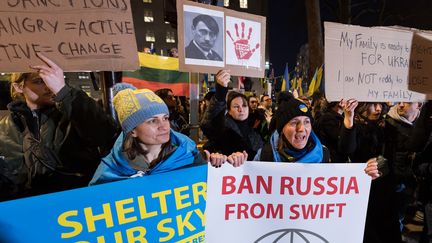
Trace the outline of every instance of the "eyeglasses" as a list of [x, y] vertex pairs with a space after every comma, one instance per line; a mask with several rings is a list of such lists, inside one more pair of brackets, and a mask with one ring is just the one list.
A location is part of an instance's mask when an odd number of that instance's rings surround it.
[[267, 99], [265, 99], [263, 100], [267, 102], [272, 100], [269, 98]]

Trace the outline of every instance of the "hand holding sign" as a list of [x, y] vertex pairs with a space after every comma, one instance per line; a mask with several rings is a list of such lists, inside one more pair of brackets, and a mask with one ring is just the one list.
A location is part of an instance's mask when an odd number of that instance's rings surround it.
[[37, 52], [37, 56], [47, 65], [38, 65], [30, 66], [31, 68], [36, 69], [39, 74], [39, 75], [45, 83], [48, 88], [56, 95], [65, 85], [64, 74], [62, 69], [56, 64], [51, 60], [42, 54]]
[[224, 164], [227, 159], [227, 156], [219, 153], [211, 153], [207, 150], [204, 150], [205, 154], [206, 154], [206, 158], [207, 162], [211, 164], [214, 167], [218, 168], [222, 166], [222, 164]]
[[340, 102], [340, 106], [342, 107], [344, 114], [344, 124], [347, 129], [352, 128], [354, 121], [355, 108], [358, 106], [358, 101], [355, 99], [347, 99], [349, 100], [342, 99]]
[[247, 159], [248, 155], [246, 151], [242, 151], [244, 152], [235, 152], [230, 155], [227, 159], [229, 163], [233, 165], [233, 167], [238, 167], [244, 164], [244, 163]]
[[228, 87], [228, 84], [231, 80], [230, 71], [228, 70], [220, 70], [216, 75], [216, 82], [220, 85], [224, 87]]

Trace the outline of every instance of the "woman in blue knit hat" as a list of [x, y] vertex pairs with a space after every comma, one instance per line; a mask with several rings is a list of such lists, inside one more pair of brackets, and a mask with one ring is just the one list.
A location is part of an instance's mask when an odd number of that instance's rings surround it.
[[[174, 131], [170, 128], [168, 108], [161, 98], [150, 90], [146, 89], [137, 90], [125, 89], [117, 93], [113, 101], [116, 112], [123, 131], [117, 140], [109, 155], [104, 157], [90, 183], [92, 185], [155, 174], [166, 172], [190, 165], [205, 163], [196, 146], [195, 142], [183, 134]], [[233, 160], [231, 156], [227, 156], [217, 153], [205, 152], [209, 161], [220, 164], [228, 160]]]

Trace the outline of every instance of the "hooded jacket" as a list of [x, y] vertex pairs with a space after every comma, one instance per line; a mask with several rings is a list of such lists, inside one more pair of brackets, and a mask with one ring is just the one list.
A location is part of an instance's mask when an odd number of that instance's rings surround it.
[[97, 166], [103, 156], [101, 151], [107, 151], [114, 143], [118, 128], [113, 119], [107, 115], [95, 101], [80, 90], [65, 86], [54, 98], [56, 105], [37, 110], [31, 111], [23, 101], [13, 101], [8, 106], [10, 113], [0, 121], [0, 156], [4, 159], [0, 160], [0, 200], [7, 200], [21, 197], [41, 194], [69, 189], [87, 185]]
[[116, 181], [131, 178], [168, 172], [179, 168], [194, 164], [200, 164], [205, 163], [198, 150], [194, 141], [182, 134], [174, 131], [171, 128], [170, 135], [170, 141], [175, 148], [174, 152], [167, 157], [162, 159], [155, 167], [147, 171], [142, 171], [132, 168], [129, 164], [129, 160], [122, 151], [122, 147], [124, 139], [124, 132], [117, 139], [111, 151], [107, 156], [103, 158], [92, 179], [88, 185], [93, 185]]

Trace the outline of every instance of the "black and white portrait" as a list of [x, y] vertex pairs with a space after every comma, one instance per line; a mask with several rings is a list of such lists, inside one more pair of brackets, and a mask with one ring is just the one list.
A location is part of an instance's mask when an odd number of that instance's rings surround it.
[[195, 7], [187, 6], [191, 8], [185, 8], [184, 15], [184, 36], [185, 64], [201, 64], [217, 66], [223, 66], [224, 56], [224, 23], [223, 12], [216, 11]]

